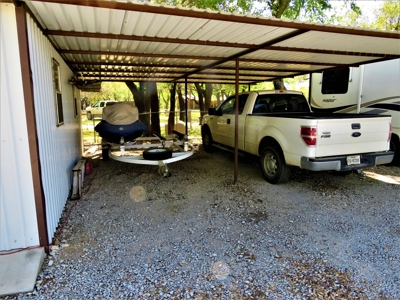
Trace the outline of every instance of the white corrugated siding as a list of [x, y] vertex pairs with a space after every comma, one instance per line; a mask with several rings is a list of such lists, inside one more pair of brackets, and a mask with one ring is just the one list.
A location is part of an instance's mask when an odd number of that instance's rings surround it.
[[[76, 95], [79, 105], [80, 100], [74, 87], [68, 83], [73, 74], [28, 14], [28, 30], [34, 94], [36, 119], [43, 187], [46, 204], [47, 223], [49, 240], [51, 240], [54, 234], [70, 191], [72, 179], [72, 169], [81, 156], [81, 149], [80, 108], [78, 117], [74, 117], [74, 99]], [[52, 73], [52, 61], [54, 57], [60, 65], [61, 75], [61, 85], [64, 120], [64, 125], [57, 126], [56, 109]]]
[[0, 169], [1, 178], [0, 185], [0, 250], [8, 250], [39, 245], [39, 243], [32, 175], [30, 165], [30, 160], [27, 129], [22, 83], [15, 14], [15, 9], [12, 3], [0, 3], [0, 101], [1, 123], [0, 129], [1, 137], [0, 156], [1, 160]]

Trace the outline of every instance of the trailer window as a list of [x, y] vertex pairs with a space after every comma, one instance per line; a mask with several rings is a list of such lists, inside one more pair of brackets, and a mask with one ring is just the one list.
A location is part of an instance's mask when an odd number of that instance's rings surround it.
[[321, 90], [322, 94], [343, 94], [347, 93], [348, 89], [349, 77], [350, 68], [340, 68], [342, 69], [338, 69], [326, 71], [323, 72], [322, 85], [322, 86]]

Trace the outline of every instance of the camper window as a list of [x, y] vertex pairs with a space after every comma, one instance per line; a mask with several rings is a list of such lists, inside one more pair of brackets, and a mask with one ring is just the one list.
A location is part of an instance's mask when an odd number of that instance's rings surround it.
[[340, 68], [342, 69], [338, 69], [326, 71], [323, 72], [322, 85], [322, 86], [321, 90], [322, 94], [343, 94], [347, 93], [348, 89], [349, 77], [350, 69], [348, 68]]

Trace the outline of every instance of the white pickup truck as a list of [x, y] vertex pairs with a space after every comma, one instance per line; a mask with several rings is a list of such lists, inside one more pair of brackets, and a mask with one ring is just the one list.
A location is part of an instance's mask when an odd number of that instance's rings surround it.
[[86, 108], [86, 112], [87, 118], [88, 120], [92, 120], [95, 115], [96, 117], [96, 115], [101, 117], [102, 116], [103, 108], [111, 103], [116, 103], [119, 101], [115, 100], [100, 100], [95, 104]]
[[[389, 151], [391, 132], [391, 116], [348, 114], [333, 114], [313, 113], [305, 97], [301, 92], [291, 91], [252, 91], [239, 94], [238, 119], [238, 150], [259, 156], [262, 174], [269, 183], [283, 183], [289, 179], [291, 166], [314, 171], [330, 170], [343, 171], [358, 170], [380, 164], [390, 163], [393, 158], [393, 152]], [[216, 147], [231, 149], [235, 146], [235, 96], [231, 96], [217, 108], [210, 108], [207, 115], [202, 118], [202, 134], [203, 146], [206, 151], [210, 152]]]

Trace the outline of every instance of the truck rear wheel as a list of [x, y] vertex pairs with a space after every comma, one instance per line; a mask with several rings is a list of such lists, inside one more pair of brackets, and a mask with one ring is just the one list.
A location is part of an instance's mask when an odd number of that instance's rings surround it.
[[280, 150], [273, 146], [269, 146], [264, 148], [260, 157], [261, 170], [264, 177], [268, 182], [273, 184], [282, 183], [286, 182], [290, 176], [290, 167], [286, 165], [283, 155]]
[[400, 141], [398, 136], [393, 134], [392, 133], [392, 137], [390, 141], [390, 150], [395, 152], [394, 155], [394, 157], [391, 163], [389, 164], [396, 166], [400, 166]]
[[93, 117], [91, 112], [89, 110], [87, 113], [87, 120], [92, 120]]

